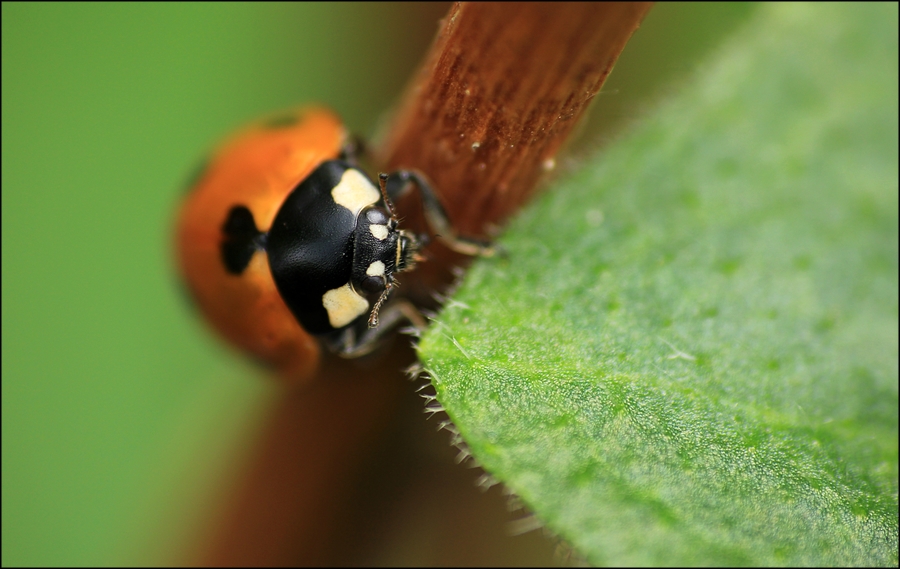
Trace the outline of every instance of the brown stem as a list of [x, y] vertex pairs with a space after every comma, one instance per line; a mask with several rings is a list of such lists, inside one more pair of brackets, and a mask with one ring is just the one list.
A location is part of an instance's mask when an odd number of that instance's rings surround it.
[[[456, 229], [461, 235], [487, 236], [533, 195], [542, 176], [554, 168], [556, 154], [607, 77], [630, 36], [635, 31], [653, 3], [462, 3], [453, 5], [421, 69], [408, 88], [376, 158], [385, 170], [414, 169], [425, 173], [434, 184]], [[417, 297], [450, 281], [448, 268], [461, 260], [440, 247], [430, 253], [437, 262], [428, 263], [418, 274], [418, 289], [403, 292]], [[407, 224], [427, 232], [415, 203], [400, 203]]]
[[440, 190], [450, 215], [461, 232], [484, 235], [488, 224], [499, 224], [534, 193], [536, 182], [552, 165], [554, 157], [605, 80], [626, 43], [652, 5], [648, 3], [553, 3], [460, 3], [453, 6], [421, 70], [408, 89], [379, 154], [380, 164], [389, 169], [410, 168], [424, 171]]

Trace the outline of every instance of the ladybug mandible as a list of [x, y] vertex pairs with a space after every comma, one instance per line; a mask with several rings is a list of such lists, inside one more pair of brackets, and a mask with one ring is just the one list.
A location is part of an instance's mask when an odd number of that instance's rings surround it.
[[400, 229], [392, 202], [413, 187], [419, 188], [427, 222], [452, 249], [471, 255], [493, 255], [493, 249], [485, 243], [456, 236], [437, 197], [421, 174], [406, 170], [380, 175], [378, 187], [356, 165], [348, 151], [350, 138], [336, 115], [322, 108], [304, 108], [248, 128], [224, 145], [198, 175], [179, 212], [176, 241], [178, 262], [186, 284], [201, 312], [229, 342], [276, 368], [293, 383], [310, 379], [320, 363], [322, 347], [343, 357], [356, 357], [371, 352], [382, 336], [406, 319], [420, 324], [421, 318], [406, 300], [387, 301], [397, 283], [393, 275], [413, 268], [428, 237]]

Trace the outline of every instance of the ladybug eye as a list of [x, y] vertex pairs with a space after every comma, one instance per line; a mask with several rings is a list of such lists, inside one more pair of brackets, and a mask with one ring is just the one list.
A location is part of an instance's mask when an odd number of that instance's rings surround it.
[[389, 221], [388, 216], [380, 209], [374, 207], [369, 209], [366, 213], [366, 217], [369, 223], [374, 224], [386, 225]]
[[360, 282], [360, 286], [365, 292], [372, 293], [379, 293], [385, 290], [386, 284], [384, 277], [380, 276], [368, 276]]

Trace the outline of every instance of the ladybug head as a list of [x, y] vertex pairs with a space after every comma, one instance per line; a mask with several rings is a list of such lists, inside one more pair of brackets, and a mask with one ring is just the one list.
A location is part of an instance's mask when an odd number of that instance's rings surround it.
[[378, 311], [394, 287], [398, 284], [394, 277], [395, 274], [413, 269], [417, 262], [421, 260], [420, 250], [424, 245], [424, 238], [409, 231], [398, 229], [398, 220], [381, 207], [374, 205], [367, 207], [360, 213], [354, 239], [351, 283], [360, 294], [379, 295], [370, 314], [369, 323], [370, 327], [376, 327], [378, 319]]

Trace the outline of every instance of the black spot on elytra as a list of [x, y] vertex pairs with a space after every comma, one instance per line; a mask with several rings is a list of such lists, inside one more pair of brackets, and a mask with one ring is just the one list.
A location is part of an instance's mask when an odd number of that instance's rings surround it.
[[300, 121], [300, 117], [296, 114], [286, 114], [282, 115], [279, 115], [269, 119], [262, 124], [263, 128], [275, 130], [278, 129], [290, 127], [295, 125]]
[[223, 263], [229, 272], [236, 275], [241, 275], [248, 265], [254, 253], [264, 248], [266, 235], [257, 229], [252, 213], [246, 206], [235, 206], [231, 210], [222, 228], [224, 239], [221, 246], [221, 254]]

